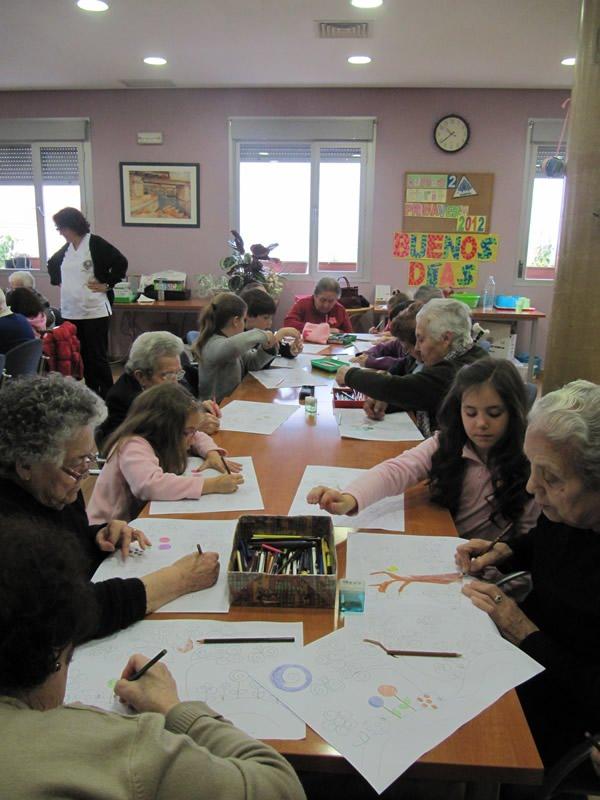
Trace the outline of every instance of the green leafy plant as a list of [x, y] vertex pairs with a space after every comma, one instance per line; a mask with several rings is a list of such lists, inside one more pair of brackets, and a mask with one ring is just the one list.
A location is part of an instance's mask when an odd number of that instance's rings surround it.
[[14, 249], [15, 241], [13, 237], [7, 234], [0, 236], [0, 263], [5, 264], [6, 260], [12, 257], [14, 253]]
[[281, 294], [284, 284], [284, 279], [279, 273], [281, 261], [271, 257], [270, 252], [279, 245], [275, 243], [266, 246], [259, 244], [251, 244], [250, 251], [246, 252], [243, 240], [237, 231], [231, 230], [232, 238], [228, 243], [232, 250], [231, 254], [220, 260], [220, 267], [225, 272], [228, 287], [230, 291], [238, 293], [250, 284], [257, 283], [263, 285], [269, 294], [275, 298]]
[[536, 252], [533, 261], [533, 266], [540, 267], [547, 267], [551, 266], [552, 246], [549, 242], [548, 244], [540, 245], [536, 248]]

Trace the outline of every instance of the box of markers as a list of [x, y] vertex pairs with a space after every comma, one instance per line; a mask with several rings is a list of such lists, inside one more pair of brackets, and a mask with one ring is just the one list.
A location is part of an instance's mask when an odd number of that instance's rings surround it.
[[333, 387], [332, 391], [334, 408], [362, 408], [367, 396], [349, 387]]
[[230, 600], [233, 605], [297, 607], [335, 607], [337, 564], [332, 521], [330, 517], [310, 516], [245, 516], [239, 517], [234, 536], [233, 547], [228, 566], [228, 581]]

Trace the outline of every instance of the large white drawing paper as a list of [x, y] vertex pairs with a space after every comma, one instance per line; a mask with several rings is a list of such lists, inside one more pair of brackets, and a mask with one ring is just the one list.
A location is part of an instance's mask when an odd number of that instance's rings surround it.
[[232, 431], [257, 434], [271, 434], [294, 413], [299, 409], [299, 405], [287, 405], [261, 402], [236, 400], [229, 403], [222, 408], [222, 416], [220, 429], [224, 431]]
[[366, 608], [370, 611], [374, 605], [379, 610], [389, 609], [392, 614], [399, 607], [415, 604], [432, 604], [459, 609], [471, 604], [462, 594], [463, 577], [457, 569], [454, 559], [457, 546], [462, 540], [455, 537], [439, 537], [435, 536], [375, 534], [357, 532], [349, 534], [347, 542], [347, 555], [346, 576], [351, 579], [364, 580], [366, 585]]
[[250, 667], [250, 674], [303, 719], [346, 758], [369, 782], [379, 794], [424, 753], [434, 747], [512, 688], [541, 671], [540, 665], [496, 635], [458, 658], [389, 657], [379, 648], [363, 641], [362, 635], [353, 629], [341, 629], [305, 647], [297, 660], [283, 659]]
[[341, 438], [348, 438], [375, 441], [419, 441], [424, 438], [421, 433], [406, 412], [387, 414], [383, 420], [373, 420], [369, 419], [362, 408], [341, 408], [336, 410], [336, 417], [338, 422]]
[[364, 333], [360, 332], [356, 334], [357, 341], [364, 341], [372, 343], [378, 341], [382, 339], [382, 333]]
[[[69, 669], [66, 702], [79, 702], [122, 713], [132, 713], [114, 697], [113, 688], [130, 656], [137, 652], [151, 657], [165, 647], [168, 652], [162, 660], [175, 678], [181, 700], [202, 700], [250, 735], [263, 739], [302, 739], [305, 735], [305, 724], [248, 675], [249, 668], [267, 661], [294, 660], [302, 650], [302, 623], [230, 622], [191, 619], [163, 621], [146, 620], [105, 639], [94, 641], [77, 648], [74, 660]], [[295, 637], [295, 643], [257, 643], [201, 645], [197, 641], [206, 638], [229, 638], [233, 637]]]
[[[317, 485], [322, 485], [342, 491], [346, 489], [350, 482], [365, 474], [367, 470], [352, 468], [310, 465], [305, 468], [304, 473], [289, 511], [289, 515], [306, 515], [329, 516], [328, 512], [322, 510], [316, 505], [310, 505], [306, 499], [309, 491]], [[366, 528], [399, 531], [404, 530], [404, 495], [398, 495], [383, 499], [354, 516], [335, 515], [331, 516], [334, 526], [341, 526], [357, 528]]]
[[308, 354], [315, 354], [320, 353], [328, 347], [328, 345], [319, 344], [313, 343], [303, 342], [303, 348], [302, 352]]
[[373, 341], [363, 341], [357, 340], [354, 344], [355, 353], [358, 354], [365, 352], [371, 349], [374, 345]]
[[[157, 515], [161, 514], [168, 515], [211, 513], [244, 510], [262, 510], [264, 506], [252, 457], [233, 457], [232, 459], [243, 465], [242, 473], [244, 477], [244, 483], [239, 486], [236, 492], [229, 494], [210, 494], [202, 496], [198, 499], [194, 499], [171, 501], [159, 501], [153, 500], [150, 505], [150, 515]], [[197, 458], [190, 458], [188, 462], [188, 468], [187, 473], [203, 461]], [[221, 474], [215, 470], [208, 469], [202, 473], [206, 477], [215, 477]]]
[[130, 523], [134, 527], [143, 531], [152, 543], [152, 547], [142, 550], [136, 546], [132, 546], [130, 556], [124, 561], [120, 552], [111, 555], [102, 562], [92, 580], [99, 581], [115, 578], [140, 578], [149, 573], [170, 565], [179, 558], [196, 553], [198, 543], [205, 552], [218, 552], [221, 567], [216, 585], [204, 590], [184, 595], [161, 607], [159, 612], [190, 612], [227, 613], [230, 605], [227, 578], [227, 565], [231, 552], [236, 521], [203, 521], [139, 518]]
[[278, 369], [273, 370], [267, 369], [249, 373], [260, 382], [266, 389], [274, 389], [293, 388], [305, 385], [316, 386], [327, 386], [331, 384], [331, 379], [310, 371], [301, 367], [293, 367], [295, 368], [282, 370]]

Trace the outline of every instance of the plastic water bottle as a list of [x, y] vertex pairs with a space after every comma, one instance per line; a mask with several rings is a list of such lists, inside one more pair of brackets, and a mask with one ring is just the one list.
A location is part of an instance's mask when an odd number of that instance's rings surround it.
[[490, 275], [485, 286], [483, 297], [483, 312], [492, 312], [494, 307], [495, 293], [496, 288], [495, 283], [494, 277]]

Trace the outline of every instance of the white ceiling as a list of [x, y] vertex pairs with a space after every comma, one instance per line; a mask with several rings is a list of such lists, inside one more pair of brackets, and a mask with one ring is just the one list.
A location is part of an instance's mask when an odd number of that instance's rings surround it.
[[[170, 80], [178, 87], [409, 87], [570, 88], [574, 69], [560, 65], [560, 59], [576, 53], [579, 0], [386, 0], [380, 9], [364, 10], [354, 9], [348, 0], [109, 0], [110, 10], [96, 15], [78, 10], [74, 0], [0, 0], [0, 89], [94, 89], [123, 88], [122, 80]], [[316, 37], [316, 20], [372, 21], [372, 37], [361, 40], [322, 40]], [[369, 66], [350, 66], [345, 60], [352, 54], [369, 54], [373, 60]], [[142, 62], [144, 55], [163, 55], [169, 60], [165, 67], [149, 67]]]

